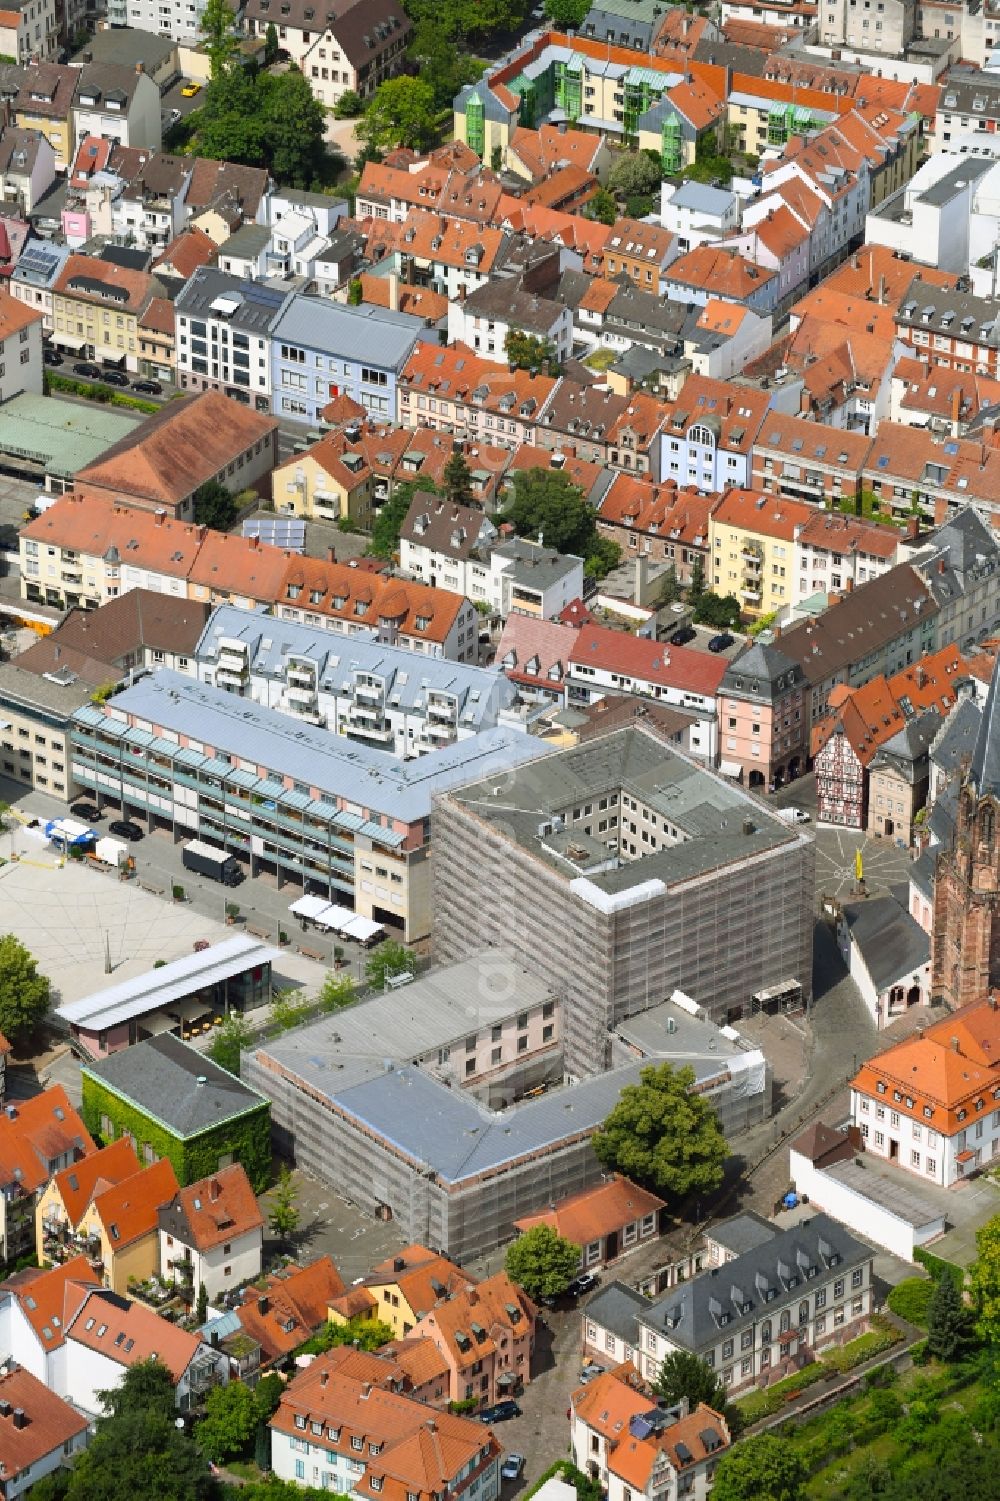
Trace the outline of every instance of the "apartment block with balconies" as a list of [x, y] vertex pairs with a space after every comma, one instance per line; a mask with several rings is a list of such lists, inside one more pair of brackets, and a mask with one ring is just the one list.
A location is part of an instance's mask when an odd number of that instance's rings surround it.
[[199, 680], [350, 740], [407, 760], [467, 739], [513, 715], [516, 689], [502, 674], [442, 659], [416, 659], [408, 649], [380, 644], [372, 633], [353, 636], [348, 649], [327, 631], [285, 620], [279, 623], [254, 611], [221, 605], [210, 618], [194, 654]]

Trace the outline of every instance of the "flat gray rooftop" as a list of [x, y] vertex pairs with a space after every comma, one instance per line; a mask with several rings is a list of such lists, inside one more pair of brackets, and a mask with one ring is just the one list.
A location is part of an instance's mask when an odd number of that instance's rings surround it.
[[[492, 782], [483, 779], [451, 793], [453, 800], [578, 884], [577, 891], [587, 901], [597, 891], [612, 899], [646, 882], [675, 885], [711, 870], [783, 846], [792, 846], [808, 838], [781, 821], [736, 786], [703, 769], [640, 728], [629, 728], [520, 766], [498, 794]], [[675, 831], [679, 842], [634, 860], [620, 860], [610, 852], [602, 865], [595, 864], [590, 846], [581, 843], [582, 860], [577, 865], [553, 840], [552, 818], [562, 816], [570, 825], [572, 809], [624, 791], [642, 802], [662, 820], [664, 828]]]
[[481, 951], [458, 963], [434, 969], [406, 985], [376, 996], [273, 1041], [264, 1050], [287, 1070], [329, 1095], [332, 1080], [337, 1095], [346, 1088], [384, 1073], [388, 1063], [412, 1063], [432, 1050], [454, 1044], [471, 1033], [553, 998], [549, 987], [529, 973], [513, 956], [493, 949]]
[[681, 1062], [692, 1063], [697, 1059], [707, 1062], [730, 1058], [749, 1050], [734, 1038], [726, 1037], [716, 1025], [691, 1014], [671, 1000], [633, 1016], [618, 1024], [615, 1030], [618, 1037], [647, 1057], [670, 1056]]
[[297, 727], [284, 713], [258, 705], [165, 668], [140, 680], [98, 708], [89, 705], [80, 710], [75, 721], [89, 726], [122, 730], [122, 715], [134, 716], [169, 732], [196, 739], [216, 752], [225, 752], [301, 782], [333, 798], [343, 798], [409, 823], [430, 815], [433, 794], [466, 781], [470, 775], [506, 773], [524, 762], [551, 753], [543, 743], [525, 733], [505, 728], [491, 728], [417, 759], [404, 762], [312, 726]]
[[901, 1172], [880, 1171], [870, 1155], [865, 1155], [863, 1167], [850, 1158], [823, 1169], [827, 1174], [852, 1190], [871, 1200], [899, 1219], [917, 1228], [946, 1217], [946, 1208], [921, 1192], [921, 1185], [914, 1175]]

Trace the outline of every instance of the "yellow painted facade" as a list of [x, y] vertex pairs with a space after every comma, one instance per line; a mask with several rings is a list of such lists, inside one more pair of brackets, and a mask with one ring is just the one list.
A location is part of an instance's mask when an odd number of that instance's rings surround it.
[[713, 514], [709, 523], [710, 575], [706, 582], [719, 595], [735, 594], [744, 614], [752, 619], [781, 610], [794, 598], [793, 573], [795, 562], [794, 541], [775, 537], [765, 532], [719, 523]]
[[77, 297], [65, 292], [53, 291], [53, 326], [55, 331], [83, 339], [93, 348], [93, 359], [116, 361], [125, 356], [131, 356], [128, 362], [129, 369], [135, 369], [138, 345], [137, 334], [137, 313]]
[[373, 488], [371, 472], [365, 464], [355, 478], [347, 466], [337, 463], [338, 473], [332, 473], [314, 457], [307, 453], [295, 456], [272, 473], [272, 499], [276, 512], [305, 518], [332, 521], [347, 519], [366, 528], [371, 525]]

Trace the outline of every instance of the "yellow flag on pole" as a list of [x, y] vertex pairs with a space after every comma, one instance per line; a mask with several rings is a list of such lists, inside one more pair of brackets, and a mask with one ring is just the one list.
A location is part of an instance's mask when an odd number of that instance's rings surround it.
[[855, 854], [855, 873], [857, 882], [860, 883], [863, 879], [863, 860], [861, 847], [857, 847]]

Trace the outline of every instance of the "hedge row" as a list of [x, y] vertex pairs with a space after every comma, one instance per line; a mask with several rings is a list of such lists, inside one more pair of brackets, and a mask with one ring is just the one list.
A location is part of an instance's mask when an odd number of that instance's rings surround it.
[[883, 1353], [899, 1342], [902, 1336], [892, 1324], [875, 1316], [871, 1330], [844, 1345], [831, 1350], [827, 1355], [772, 1386], [737, 1400], [734, 1404], [748, 1427], [782, 1411], [789, 1399], [822, 1379], [847, 1373], [874, 1356]]

